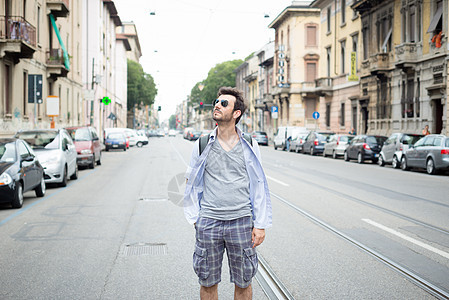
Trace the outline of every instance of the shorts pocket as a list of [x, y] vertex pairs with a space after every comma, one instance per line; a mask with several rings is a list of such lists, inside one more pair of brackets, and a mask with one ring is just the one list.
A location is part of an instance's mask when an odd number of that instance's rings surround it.
[[195, 272], [200, 279], [207, 279], [209, 275], [209, 269], [207, 263], [207, 249], [199, 247], [200, 246], [195, 246], [195, 248], [193, 256], [193, 267]]
[[245, 282], [246, 281], [250, 281], [255, 275], [257, 271], [258, 265], [258, 260], [256, 250], [255, 248], [247, 248], [243, 250], [244, 252], [244, 268], [243, 273]]

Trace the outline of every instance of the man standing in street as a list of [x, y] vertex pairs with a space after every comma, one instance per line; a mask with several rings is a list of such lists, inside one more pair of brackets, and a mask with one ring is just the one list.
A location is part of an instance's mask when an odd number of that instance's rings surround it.
[[186, 175], [187, 182], [184, 198], [184, 213], [189, 223], [196, 227], [196, 242], [193, 257], [193, 268], [199, 279], [201, 299], [218, 299], [218, 284], [221, 280], [222, 261], [225, 250], [229, 261], [230, 279], [235, 285], [234, 299], [252, 299], [251, 281], [257, 270], [258, 262], [256, 247], [264, 241], [266, 228], [271, 227], [272, 219], [271, 202], [267, 182], [261, 163], [259, 146], [255, 140], [247, 139], [236, 125], [246, 109], [242, 93], [235, 88], [223, 87], [219, 89], [218, 96], [214, 103], [213, 118], [218, 125], [208, 137], [207, 144], [203, 150], [199, 138], [194, 145], [191, 160]]

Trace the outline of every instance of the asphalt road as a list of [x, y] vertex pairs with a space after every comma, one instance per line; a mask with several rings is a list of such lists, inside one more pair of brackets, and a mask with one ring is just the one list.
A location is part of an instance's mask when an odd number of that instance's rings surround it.
[[[35, 198], [32, 192], [26, 193], [24, 208], [15, 211], [4, 205], [0, 206], [0, 299], [197, 299], [199, 287], [191, 265], [195, 230], [185, 221], [180, 201], [183, 186], [182, 175], [185, 171], [193, 144], [179, 137], [151, 138], [149, 145], [128, 151], [103, 152], [102, 165], [92, 170], [81, 170], [79, 180], [70, 181], [67, 188], [49, 188], [45, 198]], [[273, 227], [267, 231], [266, 241], [257, 249], [296, 299], [433, 299], [432, 295], [371, 254], [345, 239], [342, 235], [354, 240], [445, 291], [449, 290], [449, 175], [430, 176], [421, 172], [409, 172], [368, 164], [361, 165], [328, 158], [276, 151], [271, 147], [261, 147], [261, 153], [270, 188], [273, 208]], [[219, 291], [221, 299], [232, 299], [233, 290], [225, 262]], [[254, 299], [267, 299], [258, 283], [253, 281]]]

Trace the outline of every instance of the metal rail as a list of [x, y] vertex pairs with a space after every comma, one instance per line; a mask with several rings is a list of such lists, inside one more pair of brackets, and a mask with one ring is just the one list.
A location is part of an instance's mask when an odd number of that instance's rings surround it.
[[270, 300], [285, 299], [293, 300], [295, 298], [291, 294], [279, 279], [263, 257], [259, 253], [258, 255], [259, 264], [258, 271], [255, 277], [261, 287], [266, 295]]
[[313, 216], [290, 202], [282, 197], [270, 192], [270, 194], [302, 215], [327, 230], [330, 231], [344, 239], [375, 258], [400, 274], [411, 281], [419, 287], [435, 297], [439, 299], [449, 299], [449, 292], [446, 291], [433, 284], [422, 278], [410, 270], [391, 260], [384, 256], [378, 252], [355, 240], [345, 234], [334, 227], [319, 219]]

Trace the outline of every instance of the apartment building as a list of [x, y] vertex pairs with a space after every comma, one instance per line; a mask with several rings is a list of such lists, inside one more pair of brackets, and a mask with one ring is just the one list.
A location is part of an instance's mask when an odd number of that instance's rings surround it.
[[447, 133], [447, 88], [448, 72], [447, 68], [448, 56], [448, 0], [422, 1], [416, 0], [374, 1], [361, 0], [353, 3], [351, 7], [360, 14], [363, 49], [361, 57], [360, 96], [358, 100], [361, 111], [362, 125], [361, 131], [370, 133], [387, 135], [393, 132], [403, 131], [408, 132], [420, 132], [425, 125], [429, 125], [432, 133]]
[[320, 112], [322, 116], [319, 120], [320, 129], [326, 129], [338, 133], [348, 133], [353, 128], [359, 133], [365, 133], [364, 127], [360, 123], [359, 91], [360, 49], [360, 18], [357, 12], [350, 8], [354, 1], [350, 0], [315, 0], [310, 6], [320, 9], [320, 53], [321, 61], [316, 82], [315, 92], [320, 98]]
[[82, 108], [80, 104], [83, 96], [81, 54], [81, 2], [68, 0], [58, 1], [52, 0], [20, 1], [4, 0], [0, 4], [0, 135], [10, 136], [20, 129], [47, 128], [51, 127], [51, 118], [47, 113], [46, 102], [47, 96], [56, 96], [59, 100], [59, 108], [57, 113], [54, 117], [54, 126], [60, 127], [78, 124], [82, 117]]
[[293, 1], [291, 5], [285, 8], [271, 23], [268, 27], [275, 29], [275, 47], [273, 81], [274, 87], [272, 91], [272, 95], [274, 100], [274, 106], [278, 106], [278, 117], [276, 126], [302, 126], [313, 128], [317, 125], [313, 117], [313, 112], [320, 109], [319, 97], [315, 92], [315, 80], [317, 76], [317, 71], [321, 62], [320, 55], [319, 41], [320, 19], [320, 9], [309, 7], [310, 1]]

